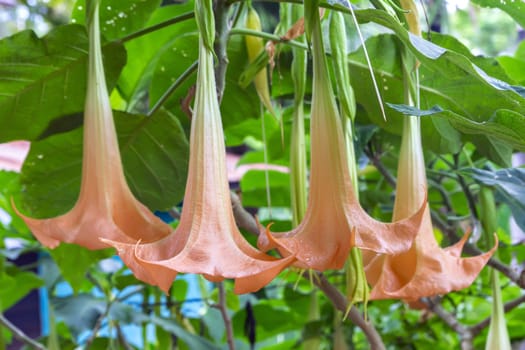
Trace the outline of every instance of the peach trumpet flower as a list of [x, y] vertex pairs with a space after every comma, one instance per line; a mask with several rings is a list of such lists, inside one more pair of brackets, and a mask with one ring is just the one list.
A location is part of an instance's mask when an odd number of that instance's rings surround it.
[[[468, 233], [457, 243], [445, 249], [440, 248], [434, 236], [429, 207], [427, 203], [424, 213], [423, 222], [410, 250], [395, 256], [381, 255], [373, 257], [366, 263], [365, 270], [368, 281], [372, 286], [370, 299], [403, 299], [417, 307], [417, 299], [462, 289], [470, 285], [474, 280], [496, 249], [497, 243], [490, 251], [475, 257], [461, 258], [461, 251], [468, 238]], [[396, 190], [396, 199], [394, 207], [394, 220], [401, 219], [413, 214], [419, 207], [420, 201], [426, 197], [427, 187], [420, 131], [420, 120], [411, 116], [405, 120], [398, 170], [398, 182]]]
[[92, 1], [90, 6], [94, 6], [88, 19], [89, 39], [89, 51], [87, 92], [85, 104], [81, 188], [77, 202], [71, 210], [60, 216], [44, 219], [36, 219], [23, 215], [15, 208], [16, 212], [25, 222], [39, 241], [48, 248], [56, 248], [61, 242], [74, 243], [92, 249], [108, 248], [108, 245], [99, 240], [99, 237], [131, 243], [141, 240], [146, 241], [156, 240], [169, 234], [171, 228], [154, 215], [143, 205], [135, 199], [125, 180], [103, 68], [98, 17], [99, 1]]
[[240, 294], [255, 291], [266, 285], [282, 270], [294, 261], [294, 256], [282, 259], [276, 259], [257, 250], [244, 239], [236, 225], [233, 214], [225, 161], [225, 148], [220, 113], [217, 99], [213, 65], [213, 53], [204, 45], [202, 35], [199, 41], [199, 66], [197, 79], [196, 96], [190, 140], [190, 154], [189, 171], [182, 213], [179, 225], [170, 235], [156, 242], [144, 244], [130, 245], [117, 242], [107, 242], [116, 247], [120, 256], [137, 277], [150, 284], [157, 285], [166, 293], [178, 272], [203, 274], [206, 279], [215, 282], [228, 278], [235, 279], [235, 292]]
[[311, 113], [311, 166], [309, 196], [305, 216], [299, 225], [291, 231], [282, 233], [271, 233], [269, 227], [260, 234], [258, 242], [259, 249], [266, 250], [277, 248], [283, 256], [295, 255], [298, 261], [294, 265], [303, 268], [310, 268], [321, 271], [328, 269], [339, 269], [343, 267], [352, 246], [385, 254], [395, 254], [409, 249], [418, 230], [422, 219], [424, 198], [420, 202], [421, 209], [408, 219], [392, 223], [382, 223], [370, 217], [360, 205], [355, 193], [349, 170], [341, 119], [339, 115], [330, 81], [326, 59], [324, 52], [319, 16], [311, 16], [315, 22], [312, 26], [313, 64], [313, 91]]

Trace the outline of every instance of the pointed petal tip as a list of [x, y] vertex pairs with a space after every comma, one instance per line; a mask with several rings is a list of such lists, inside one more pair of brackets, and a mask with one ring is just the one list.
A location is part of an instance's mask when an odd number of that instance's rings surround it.
[[[274, 249], [278, 246], [278, 244], [275, 239], [271, 233], [270, 229], [273, 224], [274, 223], [270, 223], [265, 227], [261, 226], [260, 224], [261, 228], [259, 231], [259, 236], [257, 241], [257, 245], [258, 249], [264, 252]], [[257, 219], [257, 223], [259, 223], [258, 221]]]
[[274, 265], [270, 268], [246, 277], [235, 278], [234, 291], [235, 294], [243, 294], [256, 292], [268, 284], [282, 271], [287, 267], [294, 263], [296, 259], [294, 255], [290, 255], [290, 256], [280, 259], [273, 261]]

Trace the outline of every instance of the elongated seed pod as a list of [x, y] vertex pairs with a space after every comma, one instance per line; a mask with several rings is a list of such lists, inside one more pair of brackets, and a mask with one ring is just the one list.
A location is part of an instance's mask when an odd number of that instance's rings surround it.
[[[266, 67], [260, 70], [255, 76], [253, 81], [257, 92], [262, 103], [272, 115], [275, 115], [271, 101]], [[254, 61], [264, 49], [263, 38], [246, 35], [245, 39], [248, 56], [250, 62]], [[246, 28], [253, 30], [260, 31], [262, 30], [260, 19], [256, 11], [251, 7], [249, 7], [245, 24]]]

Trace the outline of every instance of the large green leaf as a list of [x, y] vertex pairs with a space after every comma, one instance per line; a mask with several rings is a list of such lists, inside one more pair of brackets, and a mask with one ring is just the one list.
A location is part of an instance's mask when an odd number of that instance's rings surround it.
[[[178, 203], [182, 198], [185, 185], [189, 150], [187, 141], [178, 121], [168, 112], [162, 110], [152, 117], [146, 117], [116, 112], [115, 118], [126, 178], [132, 191], [138, 199], [151, 209], [165, 209]], [[52, 136], [41, 141], [33, 143], [23, 168], [21, 181], [24, 187], [23, 200], [25, 210], [36, 217], [49, 217], [63, 213], [73, 206], [79, 193], [82, 155], [82, 129], [78, 128], [72, 131]]]
[[467, 117], [476, 121], [483, 121], [491, 117], [496, 109], [509, 109], [521, 113], [525, 113], [525, 98], [519, 95], [515, 88], [505, 82], [490, 76], [467, 57], [452, 50], [443, 47], [410, 33], [397, 21], [383, 11], [375, 10], [361, 10], [356, 12], [360, 21], [366, 22], [371, 21], [378, 23], [394, 31], [397, 36], [403, 43], [417, 58], [428, 71], [421, 73], [421, 82], [423, 86], [428, 82], [430, 86], [436, 85], [442, 87], [439, 91], [443, 94], [455, 96], [456, 109], [463, 110]]
[[[85, 97], [87, 69], [87, 52], [88, 40], [84, 27], [77, 25], [67, 25], [58, 27], [43, 38], [39, 38], [31, 31], [24, 31], [0, 41], [0, 125], [0, 142], [18, 139], [36, 140], [47, 127], [52, 119], [77, 113], [83, 110]], [[122, 45], [117, 43], [107, 43], [103, 49], [106, 77], [110, 87], [114, 84], [126, 59], [126, 55]]]
[[[398, 46], [389, 42], [399, 40], [413, 53], [422, 64], [420, 69], [421, 109], [428, 109], [435, 105], [439, 105], [445, 110], [449, 110], [472, 122], [483, 123], [491, 119], [498, 110], [509, 110], [518, 118], [524, 118], [525, 108], [525, 100], [519, 88], [514, 87], [500, 79], [509, 79], [504, 71], [495, 60], [473, 58], [456, 40], [451, 40], [444, 36], [436, 36], [436, 40], [441, 46], [410, 34], [397, 22], [382, 11], [374, 10], [355, 11], [362, 22], [373, 21], [381, 24], [393, 30], [397, 36], [384, 35], [368, 39], [367, 45], [384, 100], [393, 103], [401, 103], [403, 87], [399, 67], [385, 67], [385, 61], [394, 62], [399, 57]], [[371, 94], [370, 78], [366, 78], [366, 68], [362, 49], [350, 56], [353, 81], [360, 81], [360, 88], [355, 90], [358, 102], [364, 106], [370, 119], [375, 123], [391, 131], [399, 133], [401, 125], [399, 115], [394, 113], [388, 115], [388, 123], [383, 121], [375, 99]], [[424, 121], [422, 129], [425, 146], [436, 151], [451, 152], [459, 145], [457, 136], [453, 141], [448, 130], [452, 129], [449, 123], [441, 118], [432, 117]], [[482, 154], [501, 164], [508, 163], [509, 145], [503, 153], [498, 149], [504, 141], [489, 134], [496, 141], [487, 143], [487, 135], [464, 135], [463, 140], [473, 142]], [[487, 74], [480, 66], [487, 70], [497, 78]], [[436, 140], [437, 135], [446, 142]]]
[[[196, 30], [196, 25], [194, 20], [188, 20], [159, 29], [142, 36], [136, 38], [125, 43], [125, 46], [128, 53], [128, 61], [118, 82], [118, 88], [120, 92], [128, 102], [127, 111], [136, 111], [144, 113], [149, 108], [145, 98], [159, 57], [167, 50], [172, 48], [170, 43], [176, 38], [184, 33]], [[145, 27], [150, 27], [193, 11], [193, 1], [188, 1], [182, 4], [176, 4], [158, 8], [152, 15], [150, 20], [146, 23]], [[169, 66], [173, 65], [179, 65], [177, 57]]]
[[[143, 27], [148, 20], [155, 9], [161, 4], [161, 0], [133, 0], [121, 1], [101, 0], [99, 14], [100, 18], [101, 32], [103, 36], [110, 40], [120, 38], [128, 34], [135, 32]], [[72, 23], [85, 24], [85, 0], [77, 0], [73, 9], [72, 18]]]

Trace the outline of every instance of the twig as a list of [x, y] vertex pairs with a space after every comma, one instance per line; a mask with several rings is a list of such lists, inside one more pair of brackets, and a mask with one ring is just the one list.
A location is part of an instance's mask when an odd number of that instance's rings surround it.
[[235, 220], [238, 227], [244, 229], [250, 233], [254, 234], [254, 235], [258, 236], [260, 232], [259, 226], [257, 222], [253, 216], [242, 206], [240, 199], [236, 193], [230, 191], [231, 197], [232, 207]]
[[230, 316], [229, 316], [226, 304], [226, 296], [223, 282], [217, 282], [217, 286], [219, 293], [219, 297], [218, 304], [212, 305], [219, 310], [223, 319], [224, 324], [226, 331], [228, 347], [231, 350], [235, 350], [234, 336], [233, 332], [233, 328]]
[[45, 350], [45, 347], [41, 344], [32, 339], [28, 336], [20, 329], [12, 323], [0, 312], [0, 324], [6, 328], [12, 333], [14, 337], [22, 342], [31, 348], [41, 350]]
[[[372, 350], [382, 350], [386, 348], [379, 334], [373, 325], [365, 320], [358, 310], [353, 305], [348, 314], [348, 318], [363, 331], [369, 343]], [[318, 271], [316, 278], [313, 279], [314, 284], [321, 290], [332, 303], [335, 308], [344, 313], [346, 313], [348, 306], [347, 300], [343, 294], [329, 282], [324, 274]]]
[[218, 60], [218, 63], [215, 69], [215, 73], [218, 101], [221, 101], [224, 93], [226, 72], [228, 64], [227, 46], [230, 28], [228, 15], [231, 4], [224, 0], [217, 0], [215, 3], [215, 22], [216, 36], [214, 44], [214, 50]]
[[85, 347], [87, 349], [89, 349], [92, 343], [96, 338], [98, 332], [102, 327], [102, 323], [105, 317], [106, 318], [109, 314], [112, 302], [110, 300], [107, 305], [105, 310], [104, 313], [100, 314], [93, 328], [91, 336], [86, 340]]
[[[474, 337], [478, 334], [486, 327], [490, 324], [491, 317], [490, 316], [488, 317], [477, 324], [470, 327], [470, 331]], [[511, 301], [504, 304], [504, 312], [506, 313], [525, 302], [525, 295], [523, 295]]]
[[441, 305], [438, 298], [422, 298], [421, 301], [425, 303], [431, 311], [435, 314], [446, 324], [457, 333], [460, 338], [461, 346], [461, 350], [473, 350], [473, 335], [470, 329], [459, 322], [455, 315], [445, 310]]
[[365, 155], [368, 157], [371, 162], [381, 174], [392, 188], [396, 188], [396, 180], [394, 177], [384, 165], [381, 161], [379, 156], [372, 150], [372, 146], [370, 144], [367, 149], [366, 147], [364, 150]]
[[116, 333], [117, 331], [117, 337], [120, 344], [126, 350], [133, 350], [133, 348], [126, 339], [125, 335], [123, 332], [119, 323], [115, 323]]

